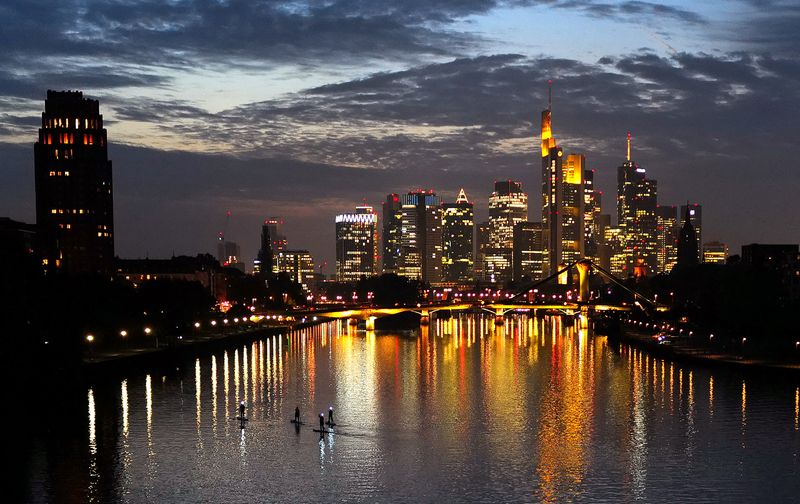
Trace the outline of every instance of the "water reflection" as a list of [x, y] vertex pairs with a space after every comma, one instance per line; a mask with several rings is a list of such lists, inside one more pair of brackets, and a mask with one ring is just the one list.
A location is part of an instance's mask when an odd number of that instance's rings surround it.
[[[455, 315], [412, 331], [366, 331], [341, 322], [323, 324], [189, 359], [162, 377], [162, 387], [154, 391], [152, 375], [131, 375], [107, 388], [100, 383], [80, 390], [78, 442], [83, 453], [70, 458], [82, 477], [56, 477], [59, 466], [42, 464], [43, 480], [69, 481], [75, 486], [62, 494], [81, 495], [80, 501], [191, 502], [318, 500], [333, 497], [356, 501], [662, 501], [669, 495], [682, 502], [694, 495], [715, 495], [725, 501], [788, 500], [800, 490], [800, 425], [800, 387], [795, 384], [763, 384], [737, 375], [673, 363], [594, 335], [579, 321], [550, 316], [511, 315], [499, 326], [493, 316]], [[317, 415], [331, 404], [337, 413], [337, 434], [322, 436], [311, 431]], [[234, 418], [239, 400], [247, 400], [250, 422], [241, 430]], [[289, 426], [296, 404], [309, 425]], [[51, 451], [56, 444], [39, 443]]]

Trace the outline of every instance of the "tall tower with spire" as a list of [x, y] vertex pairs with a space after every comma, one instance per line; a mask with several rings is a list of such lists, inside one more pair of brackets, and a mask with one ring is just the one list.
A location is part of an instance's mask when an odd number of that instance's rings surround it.
[[449, 283], [468, 283], [473, 281], [474, 263], [473, 255], [474, 245], [474, 217], [473, 204], [469, 201], [463, 187], [457, 197], [455, 203], [442, 203], [442, 281]]
[[679, 234], [677, 258], [677, 267], [683, 267], [692, 266], [698, 264], [698, 254], [697, 256], [698, 243], [696, 233], [694, 227], [691, 222], [690, 209], [688, 202], [685, 207], [684, 221]]
[[561, 188], [563, 151], [557, 144], [552, 131], [552, 81], [548, 81], [548, 108], [541, 113], [541, 145], [542, 167], [542, 218], [544, 259], [544, 275], [556, 272], [561, 259], [562, 231], [558, 216], [562, 201], [562, 193]]

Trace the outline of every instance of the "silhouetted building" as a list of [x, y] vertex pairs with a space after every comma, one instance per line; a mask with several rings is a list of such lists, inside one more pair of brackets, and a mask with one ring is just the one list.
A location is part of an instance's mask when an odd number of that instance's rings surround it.
[[447, 282], [465, 283], [473, 281], [474, 263], [473, 255], [474, 243], [474, 219], [473, 204], [469, 202], [462, 187], [455, 202], [442, 204], [442, 281]]
[[741, 262], [759, 270], [776, 272], [788, 297], [796, 299], [800, 296], [800, 247], [796, 244], [751, 244], [742, 246]]
[[179, 256], [168, 259], [116, 259], [115, 273], [117, 278], [129, 281], [135, 285], [157, 280], [194, 281], [199, 283], [219, 302], [227, 300], [227, 272], [210, 254], [203, 254], [194, 257], [186, 256]]
[[692, 204], [688, 204], [686, 205], [681, 205], [680, 211], [682, 216], [688, 215], [694, 229], [697, 240], [697, 250], [696, 252], [699, 263], [703, 260], [701, 244], [702, 246], [702, 206], [696, 203]]
[[383, 204], [382, 243], [382, 250], [383, 264], [382, 269], [383, 273], [398, 273], [401, 254], [402, 210], [399, 195], [393, 193], [386, 196], [386, 200]]
[[486, 280], [486, 277], [484, 273], [486, 252], [489, 247], [490, 239], [490, 223], [487, 221], [479, 223], [476, 227], [475, 236], [475, 280]]
[[37, 226], [39, 231], [43, 266], [49, 271], [62, 271], [66, 273], [111, 273], [114, 265], [114, 241], [112, 175], [112, 164], [107, 155], [107, 134], [97, 100], [85, 99], [80, 91], [48, 91], [39, 136], [34, 148]]
[[525, 277], [536, 280], [543, 278], [544, 259], [543, 238], [543, 228], [541, 223], [524, 221], [518, 223], [514, 226], [513, 253], [513, 278], [515, 281]]
[[695, 233], [694, 227], [691, 222], [689, 213], [690, 209], [683, 205], [685, 211], [683, 224], [680, 231], [678, 244], [677, 259], [677, 267], [693, 266], [699, 263], [697, 252], [697, 237]]
[[270, 227], [267, 220], [262, 226], [260, 246], [256, 259], [254, 261], [254, 266], [253, 271], [255, 274], [264, 273], [272, 273], [274, 260], [274, 256], [271, 243]]
[[217, 257], [221, 265], [238, 269], [243, 272], [245, 271], [245, 265], [240, 259], [240, 248], [238, 244], [234, 242], [225, 240], [222, 234], [220, 233], [217, 244]]
[[335, 216], [336, 232], [336, 279], [340, 282], [356, 282], [362, 277], [370, 277], [376, 273], [377, 260], [376, 253], [377, 229], [377, 215], [371, 206], [362, 205], [357, 207], [355, 213], [342, 214]]
[[713, 264], [726, 264], [728, 256], [728, 246], [725, 244], [717, 241], [714, 241], [703, 244], [703, 262]]
[[[7, 281], [10, 274], [18, 278], [22, 278], [41, 270], [41, 258], [38, 252], [36, 226], [6, 218], [0, 218], [0, 278]], [[15, 288], [17, 286], [9, 286]]]

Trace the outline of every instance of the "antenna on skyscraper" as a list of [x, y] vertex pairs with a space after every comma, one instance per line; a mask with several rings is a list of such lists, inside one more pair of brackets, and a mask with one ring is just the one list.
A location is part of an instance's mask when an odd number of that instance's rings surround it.
[[551, 79], [549, 80], [548, 81], [548, 111], [552, 111], [552, 79]]
[[631, 135], [630, 130], [627, 134], [627, 161], [631, 161]]

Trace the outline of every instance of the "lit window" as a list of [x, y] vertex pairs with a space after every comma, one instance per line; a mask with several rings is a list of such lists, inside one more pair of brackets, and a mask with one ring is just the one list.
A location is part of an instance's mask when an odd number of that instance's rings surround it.
[[49, 174], [50, 177], [55, 176], [55, 172], [54, 171], [50, 171]]
[[69, 171], [65, 171], [64, 174], [64, 176], [68, 176], [66, 177], [70, 176], [70, 172]]
[[102, 233], [100, 232], [98, 232], [97, 235], [98, 237], [102, 237]]
[[57, 214], [57, 209], [51, 209], [51, 214]]

